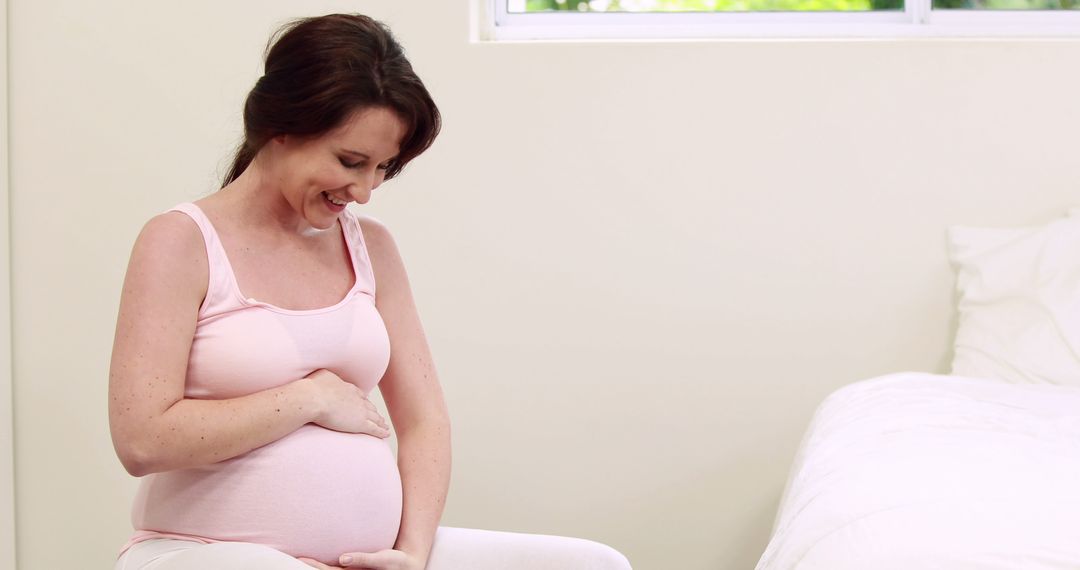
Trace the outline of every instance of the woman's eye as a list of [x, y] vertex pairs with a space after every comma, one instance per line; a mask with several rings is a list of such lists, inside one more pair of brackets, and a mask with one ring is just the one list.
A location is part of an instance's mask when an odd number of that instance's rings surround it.
[[339, 158], [339, 162], [346, 168], [356, 168], [362, 165], [363, 161], [352, 163], [348, 162], [345, 158]]

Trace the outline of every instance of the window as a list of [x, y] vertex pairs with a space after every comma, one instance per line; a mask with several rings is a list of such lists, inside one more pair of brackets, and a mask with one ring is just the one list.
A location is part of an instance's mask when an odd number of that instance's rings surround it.
[[482, 0], [489, 2], [488, 39], [576, 39], [633, 38], [813, 37], [1008, 36], [1080, 36], [1080, 0]]
[[801, 12], [836, 11], [903, 10], [903, 0], [523, 0], [508, 3], [511, 13], [585, 12], [632, 13], [758, 12], [763, 11], [792, 11]]
[[[591, 12], [612, 13], [743, 12], [780, 11], [815, 12], [822, 11], [841, 11], [904, 10], [904, 0], [512, 0], [508, 3], [509, 13]], [[933, 9], [979, 10], [1080, 10], [1080, 0], [933, 0]]]

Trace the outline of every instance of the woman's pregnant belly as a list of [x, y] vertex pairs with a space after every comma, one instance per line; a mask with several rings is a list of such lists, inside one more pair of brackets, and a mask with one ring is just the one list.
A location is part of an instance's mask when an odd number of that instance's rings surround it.
[[334, 563], [345, 552], [373, 552], [393, 547], [399, 528], [402, 504], [401, 482], [395, 459], [386, 440], [362, 434], [345, 434], [310, 424], [277, 441], [230, 460], [198, 468], [158, 473], [143, 477], [134, 505], [132, 517], [135, 529], [196, 536], [217, 541], [241, 541], [267, 545], [294, 556], [303, 556]]

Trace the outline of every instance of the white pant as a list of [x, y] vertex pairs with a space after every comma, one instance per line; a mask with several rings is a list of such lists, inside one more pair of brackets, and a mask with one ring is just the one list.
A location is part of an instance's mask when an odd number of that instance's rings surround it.
[[[439, 527], [426, 570], [631, 570], [630, 564], [622, 554], [603, 544], [576, 538]], [[115, 570], [312, 570], [309, 566], [288, 555], [268, 547], [251, 543], [229, 542], [206, 544], [192, 541], [168, 539], [150, 539], [132, 546], [117, 561]]]

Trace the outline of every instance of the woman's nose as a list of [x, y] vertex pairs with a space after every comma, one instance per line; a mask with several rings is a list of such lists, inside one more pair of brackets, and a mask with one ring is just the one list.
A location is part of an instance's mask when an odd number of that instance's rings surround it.
[[348, 186], [348, 191], [353, 200], [359, 203], [366, 203], [373, 189], [378, 186], [378, 181], [374, 176], [368, 175], [363, 175]]
[[380, 185], [383, 180], [382, 173], [375, 169], [370, 170], [362, 173], [350, 188], [350, 193], [358, 193], [367, 196]]
[[371, 190], [364, 183], [352, 183], [347, 187], [347, 191], [352, 200], [358, 203], [366, 203], [370, 195]]

